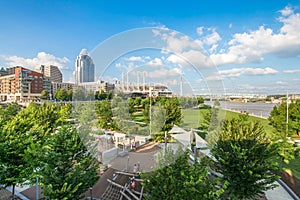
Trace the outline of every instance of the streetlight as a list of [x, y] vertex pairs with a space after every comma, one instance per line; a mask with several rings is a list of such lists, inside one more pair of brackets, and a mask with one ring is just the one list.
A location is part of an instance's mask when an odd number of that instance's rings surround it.
[[[39, 198], [39, 178], [38, 173], [36, 176], [36, 200], [40, 199]], [[36, 168], [35, 170], [34, 168], [34, 173], [37, 173], [40, 171], [40, 168]]]
[[91, 200], [93, 200], [93, 189], [94, 188], [90, 187], [90, 192]]

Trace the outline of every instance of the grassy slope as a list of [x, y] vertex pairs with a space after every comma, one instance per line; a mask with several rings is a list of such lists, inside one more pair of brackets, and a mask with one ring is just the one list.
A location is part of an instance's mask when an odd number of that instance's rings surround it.
[[[205, 109], [200, 109], [200, 111], [197, 109], [194, 109], [190, 110], [183, 110], [182, 112], [183, 116], [183, 120], [182, 127], [187, 128], [197, 128], [199, 125], [199, 120], [202, 121], [203, 119], [203, 114], [205, 111]], [[265, 128], [265, 130], [267, 134], [271, 134], [275, 131], [273, 127], [268, 124], [268, 120], [259, 118], [257, 117], [249, 116], [249, 119], [253, 121], [260, 121], [261, 123]], [[237, 118], [237, 117], [242, 114], [233, 112], [230, 111], [220, 110], [220, 118], [227, 119]]]
[[[199, 120], [203, 120], [203, 112], [205, 112], [205, 109], [201, 109], [200, 112], [197, 108], [192, 110], [183, 110], [182, 112], [183, 116], [183, 120], [182, 127], [187, 128], [197, 128], [199, 125]], [[291, 170], [294, 176], [295, 176], [300, 179], [300, 158], [299, 156], [294, 160], [290, 161], [290, 163], [285, 165], [284, 167]], [[273, 127], [268, 124], [268, 120], [266, 119], [259, 118], [257, 117], [249, 116], [249, 120], [256, 121], [260, 121], [260, 122], [265, 129], [265, 130], [268, 135], [270, 134], [274, 134], [275, 131]], [[242, 114], [229, 111], [221, 110], [220, 113], [221, 118], [229, 119], [236, 118]]]

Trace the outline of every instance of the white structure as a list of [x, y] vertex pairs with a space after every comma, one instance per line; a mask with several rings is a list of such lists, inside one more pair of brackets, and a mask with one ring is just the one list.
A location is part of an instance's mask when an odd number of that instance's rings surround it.
[[94, 82], [95, 78], [94, 77], [95, 70], [95, 66], [92, 59], [88, 54], [86, 49], [82, 49], [79, 55], [76, 60], [75, 67], [75, 83], [76, 85], [80, 83], [90, 82]]

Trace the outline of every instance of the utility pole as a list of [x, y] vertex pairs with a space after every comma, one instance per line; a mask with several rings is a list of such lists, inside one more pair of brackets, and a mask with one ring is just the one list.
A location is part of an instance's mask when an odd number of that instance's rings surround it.
[[152, 123], [152, 104], [151, 106], [152, 102], [152, 90], [150, 86], [149, 89], [149, 96], [150, 100], [149, 111], [149, 117], [150, 121], [149, 125], [150, 137], [152, 137], [152, 127], [151, 129]]
[[289, 102], [288, 91], [287, 93], [286, 108], [286, 136], [288, 136], [288, 120], [289, 114], [288, 116], [289, 109], [288, 111], [289, 107], [288, 109], [289, 105], [288, 106]]

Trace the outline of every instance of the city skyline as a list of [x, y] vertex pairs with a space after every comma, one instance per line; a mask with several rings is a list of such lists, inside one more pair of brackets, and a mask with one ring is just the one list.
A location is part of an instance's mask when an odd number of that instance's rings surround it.
[[[167, 1], [142, 4], [136, 1], [128, 2], [118, 2], [78, 1], [74, 2], [62, 1], [41, 2], [37, 1], [8, 1], [0, 8], [2, 29], [0, 36], [0, 67], [12, 67], [18, 65], [32, 69], [41, 65], [54, 65], [59, 67], [63, 74], [65, 82], [75, 82], [75, 60], [81, 49], [85, 48], [92, 53], [97, 46], [116, 34], [136, 28], [151, 27], [159, 27], [165, 29], [174, 30], [189, 37], [189, 40], [175, 40], [176, 38], [168, 37], [172, 43], [172, 48], [179, 50], [188, 46], [190, 41], [197, 44], [206, 51], [209, 57], [216, 65], [219, 75], [204, 78], [223, 81], [226, 93], [263, 93], [267, 94], [284, 93], [300, 93], [298, 88], [300, 69], [299, 63], [300, 59], [300, 10], [298, 1], [281, 2], [265, 1], [254, 1], [238, 4], [234, 1], [209, 3], [193, 1], [188, 4], [171, 4]], [[113, 64], [120, 66], [124, 65], [128, 68], [137, 64], [156, 65], [160, 63], [167, 65], [174, 64], [172, 68], [164, 69], [165, 74], [173, 73], [179, 76], [183, 70], [175, 65], [179, 63], [170, 55], [161, 55], [151, 52], [137, 54], [127, 55]], [[112, 71], [108, 78], [121, 79], [119, 71]], [[200, 84], [200, 80], [194, 80], [195, 84]], [[118, 48], [116, 45], [110, 48]], [[163, 75], [157, 73], [157, 77]], [[199, 88], [194, 88], [200, 92]]]

